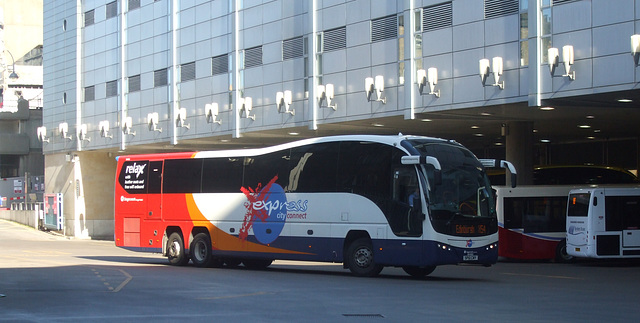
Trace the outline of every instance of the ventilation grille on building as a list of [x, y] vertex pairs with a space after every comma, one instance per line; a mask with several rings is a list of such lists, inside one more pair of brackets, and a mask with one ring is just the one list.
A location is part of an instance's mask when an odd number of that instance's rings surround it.
[[128, 90], [129, 92], [133, 92], [140, 91], [141, 87], [140, 82], [140, 75], [137, 75], [129, 77], [128, 82]]
[[580, 1], [578, 0], [554, 0], [553, 3], [553, 5], [557, 5], [564, 4], [566, 3]]
[[346, 27], [342, 27], [334, 29], [325, 31], [323, 34], [323, 51], [330, 51], [335, 50], [342, 49], [346, 48]]
[[117, 80], [113, 80], [115, 81], [110, 81], [106, 83], [106, 97], [110, 97], [117, 96], [118, 92], [118, 86], [117, 88], [118, 82]]
[[128, 9], [131, 10], [135, 9], [140, 7], [140, 0], [129, 0], [128, 3]]
[[86, 102], [95, 100], [95, 87], [93, 86], [89, 86], [84, 88], [84, 101]]
[[117, 15], [117, 1], [113, 1], [113, 2], [107, 4], [106, 7], [106, 19], [114, 17]]
[[226, 54], [218, 56], [212, 58], [211, 63], [212, 61], [212, 75], [223, 74], [228, 72], [228, 56], [229, 55]]
[[84, 17], [84, 24], [85, 26], [89, 26], [94, 24], [94, 10], [90, 10], [90, 11], [85, 12]]
[[423, 8], [423, 13], [422, 17], [423, 21], [423, 31], [428, 31], [452, 26], [452, 3], [450, 2], [445, 3]]
[[195, 66], [195, 62], [191, 62], [191, 63], [182, 64], [180, 69], [181, 73], [181, 80], [182, 82], [190, 80], [194, 80], [196, 77]]
[[163, 69], [154, 71], [154, 87], [163, 86], [168, 84], [168, 69], [167, 68]]
[[487, 19], [514, 14], [518, 13], [518, 0], [485, 0], [484, 7], [485, 15], [485, 19]]
[[371, 41], [376, 42], [394, 38], [398, 37], [397, 36], [397, 18], [395, 14], [390, 16], [383, 17], [371, 21]]
[[258, 46], [251, 48], [245, 49], [244, 62], [244, 66], [245, 68], [249, 68], [258, 66], [262, 65], [262, 46]]
[[285, 40], [282, 43], [282, 48], [283, 60], [293, 59], [294, 58], [303, 57], [304, 49], [303, 44], [304, 44], [302, 36], [294, 38]]

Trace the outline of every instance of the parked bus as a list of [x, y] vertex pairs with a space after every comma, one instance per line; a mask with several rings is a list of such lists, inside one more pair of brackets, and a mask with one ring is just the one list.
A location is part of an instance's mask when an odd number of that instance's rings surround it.
[[567, 219], [566, 225], [567, 249], [569, 254], [578, 257], [603, 258], [640, 258], [640, 187], [607, 187], [605, 188], [594, 188], [576, 189], [571, 191], [568, 198]]
[[372, 136], [354, 135], [308, 139], [272, 147], [258, 149], [122, 156], [118, 158], [115, 191], [115, 242], [117, 246], [133, 250], [160, 252], [174, 265], [185, 265], [190, 259], [195, 266], [236, 266], [241, 263], [250, 268], [266, 268], [275, 259], [338, 262], [357, 276], [375, 276], [386, 266], [400, 266], [410, 275], [421, 277], [429, 274], [439, 265], [465, 263], [492, 266], [497, 260], [498, 225], [493, 196], [483, 165], [508, 167], [515, 174], [513, 166], [506, 161], [479, 160], [468, 150], [456, 142], [419, 136]]
[[514, 188], [508, 187], [493, 187], [496, 191], [496, 208], [499, 225], [499, 256], [511, 259], [530, 260], [553, 259], [559, 262], [571, 261], [572, 257], [566, 253], [566, 231], [565, 226], [566, 220], [567, 198], [570, 190], [576, 186], [556, 185], [551, 186], [541, 185], [522, 185]]
[[[578, 165], [574, 166], [544, 166], [533, 168], [533, 185], [513, 188], [494, 186], [497, 192], [497, 209], [499, 225], [499, 256], [511, 259], [528, 260], [552, 259], [558, 262], [566, 262], [571, 261], [573, 257], [566, 252], [566, 203], [568, 194], [571, 189], [596, 185], [613, 184], [637, 185], [638, 181], [635, 175], [623, 169], [609, 166]], [[500, 184], [504, 185], [505, 179], [504, 170], [495, 170], [489, 177], [493, 185]]]

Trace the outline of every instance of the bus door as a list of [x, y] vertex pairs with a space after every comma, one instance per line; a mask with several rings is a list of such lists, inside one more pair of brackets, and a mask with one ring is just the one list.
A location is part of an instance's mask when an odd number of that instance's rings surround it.
[[149, 165], [148, 182], [147, 197], [147, 201], [146, 220], [160, 220], [162, 213], [162, 196], [161, 192], [162, 184], [162, 179], [163, 161], [150, 161]]

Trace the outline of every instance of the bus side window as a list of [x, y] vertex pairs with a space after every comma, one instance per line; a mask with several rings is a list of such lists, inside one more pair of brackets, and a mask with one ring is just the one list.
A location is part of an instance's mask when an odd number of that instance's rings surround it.
[[163, 161], [151, 161], [149, 165], [148, 186], [148, 193], [161, 193], [162, 183], [162, 173]]
[[336, 192], [337, 159], [339, 150], [339, 143], [322, 143], [318, 144], [299, 147], [291, 149], [291, 158], [289, 163], [288, 178], [288, 186], [284, 189], [289, 192]]
[[163, 193], [201, 193], [202, 169], [203, 159], [167, 159], [165, 161], [163, 185]]

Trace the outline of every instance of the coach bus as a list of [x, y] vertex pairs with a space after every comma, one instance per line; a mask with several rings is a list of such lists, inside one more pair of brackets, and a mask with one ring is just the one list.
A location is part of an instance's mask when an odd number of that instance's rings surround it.
[[505, 161], [479, 160], [467, 149], [454, 141], [401, 134], [394, 136], [352, 135], [308, 139], [266, 148], [239, 150], [118, 156], [115, 191], [115, 242], [117, 246], [138, 251], [162, 252], [173, 265], [185, 265], [190, 259], [194, 266], [236, 266], [241, 263], [250, 268], [266, 268], [274, 259], [330, 262], [341, 263], [357, 276], [376, 276], [384, 266], [400, 266], [410, 275], [420, 277], [428, 275], [439, 265], [464, 263], [490, 266], [497, 261], [498, 226], [493, 195], [484, 166], [508, 167], [515, 178], [514, 166]]
[[522, 185], [514, 188], [494, 186], [496, 193], [496, 208], [499, 225], [499, 256], [510, 259], [531, 260], [553, 259], [559, 262], [567, 262], [574, 258], [566, 253], [566, 233], [565, 224], [566, 220], [567, 198], [570, 190], [577, 186], [563, 185]]
[[571, 255], [578, 257], [601, 258], [640, 258], [640, 187], [601, 187], [597, 188], [576, 189], [571, 191], [568, 197], [567, 222], [566, 221], [567, 252]]

